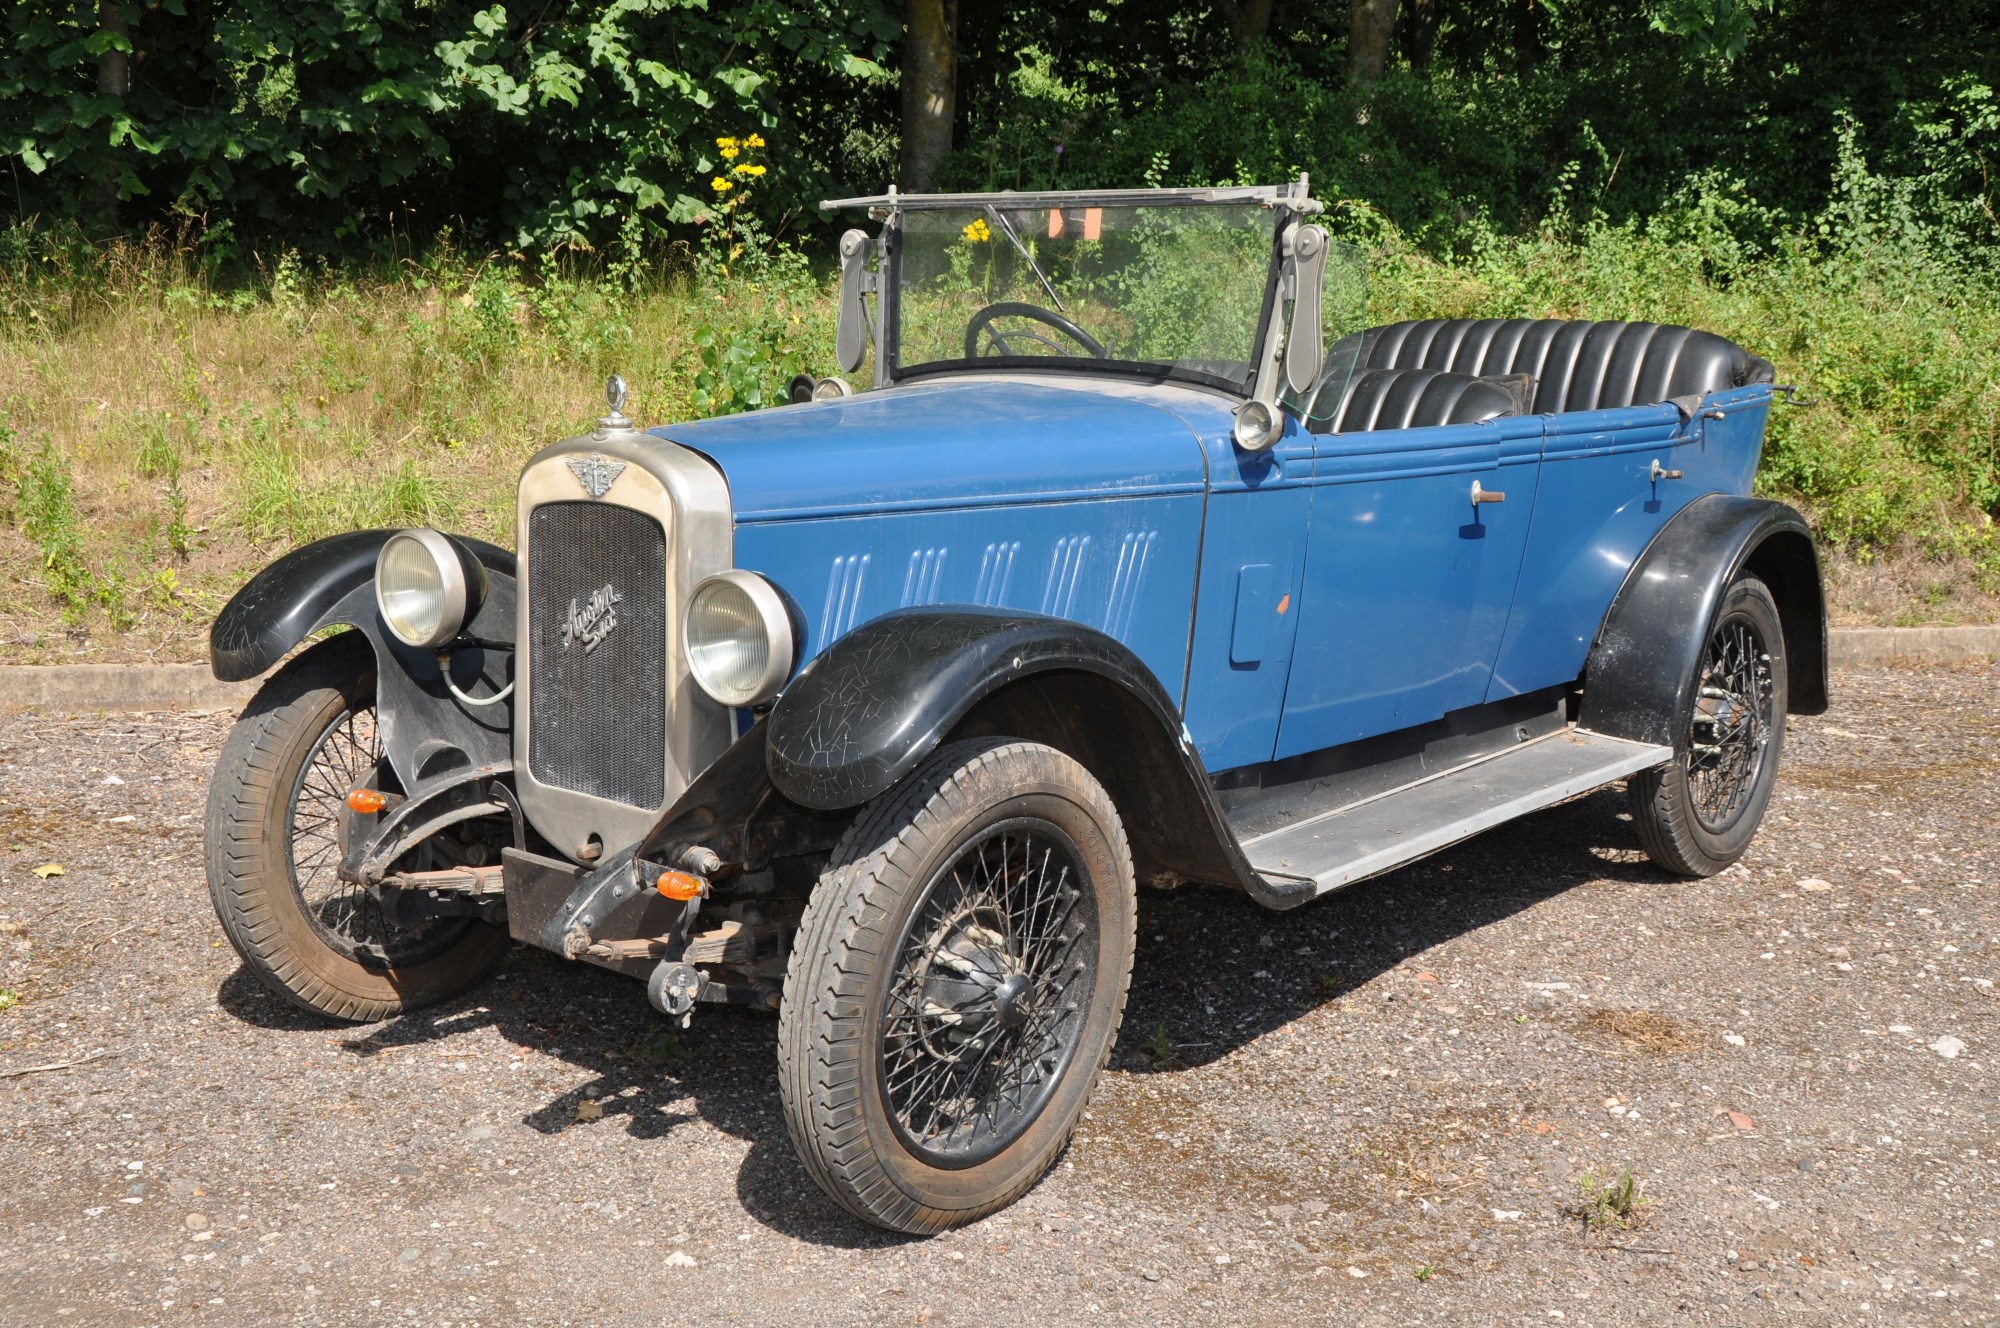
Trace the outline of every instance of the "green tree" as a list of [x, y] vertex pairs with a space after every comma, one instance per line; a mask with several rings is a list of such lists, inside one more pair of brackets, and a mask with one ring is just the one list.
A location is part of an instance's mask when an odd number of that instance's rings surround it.
[[145, 199], [141, 217], [201, 214], [293, 240], [397, 225], [432, 226], [456, 218], [505, 240], [603, 244], [635, 218], [687, 222], [701, 211], [716, 136], [758, 129], [774, 144], [773, 205], [797, 210], [838, 168], [852, 103], [870, 104], [901, 26], [880, 0], [759, 0], [723, 5], [700, 0], [601, 0], [516, 6], [448, 0], [413, 6], [398, 0], [245, 0], [201, 6], [182, 0], [106, 0], [92, 12], [69, 0], [17, 0], [0, 19], [0, 146], [14, 162], [14, 207], [22, 213], [63, 214]]
[[906, 26], [901, 51], [902, 120], [901, 125], [900, 185], [911, 191], [927, 191], [942, 161], [951, 151], [957, 100], [957, 0], [908, 0]]

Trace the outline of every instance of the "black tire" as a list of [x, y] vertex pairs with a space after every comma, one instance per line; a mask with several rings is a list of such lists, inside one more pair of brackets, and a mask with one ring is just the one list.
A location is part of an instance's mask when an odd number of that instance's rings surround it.
[[[346, 633], [301, 652], [263, 684], [240, 717], [217, 762], [206, 817], [206, 866], [211, 895], [224, 932], [247, 966], [264, 984], [302, 1008], [336, 1019], [363, 1023], [385, 1019], [462, 991], [489, 974], [506, 955], [510, 940], [503, 928], [468, 919], [435, 919], [414, 932], [392, 926], [371, 897], [331, 878], [320, 809], [334, 783], [325, 777], [335, 739], [358, 752], [357, 730], [372, 734], [376, 665], [371, 645], [360, 633]], [[308, 838], [312, 855], [301, 872], [299, 840]]]
[[[1115, 1043], [1129, 984], [1135, 941], [1136, 885], [1119, 814], [1098, 782], [1073, 759], [1039, 744], [983, 739], [949, 744], [863, 813], [841, 841], [810, 900], [790, 962], [780, 1021], [779, 1084], [788, 1130], [809, 1174], [834, 1200], [869, 1223], [925, 1235], [971, 1222], [1016, 1200], [1037, 1182], [1064, 1149]], [[946, 1009], [941, 992], [964, 998]]]
[[1759, 827], [1777, 777], [1786, 725], [1787, 669], [1781, 623], [1775, 601], [1762, 581], [1745, 573], [1727, 589], [1705, 644], [1689, 728], [1679, 737], [1673, 762], [1633, 777], [1628, 788], [1640, 840], [1651, 861], [1674, 874], [1699, 878], [1718, 873], [1743, 855]]

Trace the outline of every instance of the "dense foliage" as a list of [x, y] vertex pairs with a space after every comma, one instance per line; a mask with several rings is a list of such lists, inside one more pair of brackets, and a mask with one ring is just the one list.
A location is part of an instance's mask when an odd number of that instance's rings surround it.
[[[1325, 190], [1366, 203], [1433, 248], [1531, 227], [1557, 205], [1618, 220], [1707, 204], [1748, 244], [1764, 245], [1821, 211], [1845, 138], [1881, 177], [1901, 182], [1909, 214], [1970, 246], [1993, 245], [2000, 135], [2000, 9], [1947, 0], [1605, 0], [1400, 0], [1395, 33], [1401, 56], [1381, 83], [1351, 81], [1343, 65], [1349, 0], [1103, 0], [1094, 6], [958, 5], [956, 151], [945, 178], [982, 186], [1213, 181], [1310, 170]], [[554, 0], [515, 6], [471, 0], [100, 0], [15, 0], [0, 21], [0, 151], [11, 159], [11, 207], [20, 215], [70, 215], [102, 228], [120, 201], [125, 224], [193, 218], [251, 241], [347, 251], [452, 225], [483, 243], [608, 242], [643, 222], [687, 226], [711, 200], [715, 138], [761, 131], [773, 145], [762, 223], [777, 228], [825, 189], [878, 189], [894, 174], [902, 5], [883, 0]]]
[[[1407, 58], [1379, 85], [1343, 78], [1338, 30], [1347, 0], [1298, 0], [1277, 6], [1267, 38], [1245, 50], [1173, 7], [1117, 0], [1087, 14], [982, 10], [977, 83], [967, 87], [964, 144], [952, 167], [955, 180], [992, 187], [1267, 178], [1307, 168], [1322, 190], [1365, 202], [1432, 246], [1532, 228], [1555, 207], [1626, 220], [1726, 199], [1732, 225], [1747, 242], [1764, 243], [1818, 215], [1828, 199], [1845, 141], [1883, 177], [1903, 182], [1908, 208], [1969, 246], [2000, 242], [1994, 211], [2000, 188], [2000, 9], [1950, 0], [1913, 0], [1891, 7], [1860, 0], [1509, 0], [1404, 0], [1398, 31]], [[1423, 37], [1419, 15], [1430, 15], [1428, 51], [1411, 50]]]
[[[777, 148], [773, 208], [787, 211], [825, 185], [851, 134], [867, 135], [854, 116], [855, 90], [887, 78], [882, 66], [900, 27], [882, 3], [650, 0], [525, 5], [389, 0], [113, 0], [103, 7], [66, 0], [16, 0], [0, 20], [0, 148], [15, 158], [13, 205], [25, 214], [76, 214], [101, 225], [112, 195], [128, 220], [197, 219], [256, 239], [352, 248], [400, 230], [427, 240], [442, 223], [469, 223], [485, 239], [503, 243], [609, 241], [640, 220], [689, 223], [702, 208], [717, 164], [714, 137], [761, 130]], [[106, 83], [106, 57], [125, 62]]]

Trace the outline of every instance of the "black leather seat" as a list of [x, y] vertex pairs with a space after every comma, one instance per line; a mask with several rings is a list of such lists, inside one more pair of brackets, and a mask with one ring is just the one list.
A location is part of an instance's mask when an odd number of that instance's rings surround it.
[[1468, 374], [1427, 369], [1380, 368], [1365, 370], [1357, 369], [1330, 427], [1339, 433], [1478, 422], [1519, 411], [1514, 394], [1501, 384]]
[[1366, 330], [1356, 381], [1369, 369], [1427, 369], [1467, 375], [1534, 375], [1533, 413], [1551, 413], [1650, 404], [1749, 384], [1775, 382], [1774, 366], [1717, 334], [1656, 323], [1541, 319], [1453, 319], [1404, 322]]

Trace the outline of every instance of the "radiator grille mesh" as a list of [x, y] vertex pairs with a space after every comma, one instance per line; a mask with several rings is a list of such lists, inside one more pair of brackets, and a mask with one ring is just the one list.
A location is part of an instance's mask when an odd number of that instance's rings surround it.
[[604, 502], [554, 502], [537, 507], [529, 516], [530, 772], [543, 784], [593, 795], [638, 808], [657, 808], [664, 801], [667, 707], [664, 650], [667, 610], [665, 533], [659, 522], [644, 513]]

